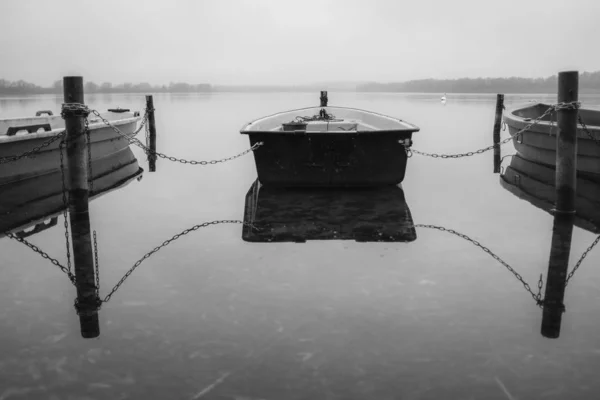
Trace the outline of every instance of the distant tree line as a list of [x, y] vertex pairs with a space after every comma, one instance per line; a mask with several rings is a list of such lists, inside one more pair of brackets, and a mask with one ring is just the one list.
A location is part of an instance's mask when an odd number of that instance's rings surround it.
[[[557, 75], [544, 78], [521, 78], [517, 77], [503, 78], [465, 78], [450, 80], [426, 79], [402, 82], [382, 83], [373, 82], [362, 84], [356, 86], [356, 92], [405, 92], [430, 93], [555, 93], [557, 89]], [[263, 85], [213, 86], [209, 84], [193, 84], [178, 82], [172, 82], [168, 85], [152, 85], [148, 83], [125, 83], [114, 85], [108, 81], [100, 84], [89, 81], [84, 84], [85, 93], [152, 93], [156, 92], [175, 93], [218, 92], [297, 92], [318, 90], [321, 86], [309, 85], [301, 85], [275, 86]], [[51, 87], [42, 87], [23, 80], [11, 81], [0, 79], [0, 94], [10, 94], [14, 95], [51, 93], [62, 94], [62, 80], [55, 81]], [[579, 73], [579, 89], [581, 93], [600, 93], [600, 71]]]
[[[448, 80], [426, 79], [392, 83], [378, 83], [374, 82], [358, 85], [356, 91], [361, 92], [409, 92], [432, 93], [553, 93], [557, 91], [557, 75], [544, 78], [520, 78], [516, 77], [504, 78], [467, 78]], [[579, 89], [581, 93], [600, 93], [600, 71], [594, 72], [584, 72], [579, 74]]]
[[[148, 83], [125, 83], [114, 85], [109, 82], [98, 84], [92, 81], [84, 82], [84, 89], [85, 93], [150, 93], [159, 92], [182, 93], [209, 92], [213, 90], [210, 84], [193, 84], [177, 82], [172, 82], [168, 85], [152, 85]], [[0, 79], [0, 94], [62, 94], [63, 92], [63, 84], [62, 80], [55, 81], [51, 87], [42, 87], [23, 80], [11, 81]]]

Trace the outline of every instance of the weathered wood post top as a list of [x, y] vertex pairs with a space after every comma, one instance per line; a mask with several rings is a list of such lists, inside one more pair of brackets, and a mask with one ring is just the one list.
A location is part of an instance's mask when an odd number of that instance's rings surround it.
[[147, 119], [149, 134], [149, 142], [147, 145], [150, 151], [148, 152], [147, 157], [149, 164], [149, 172], [156, 172], [156, 162], [157, 158], [156, 151], [156, 127], [153, 100], [153, 95], [146, 95], [146, 103]]

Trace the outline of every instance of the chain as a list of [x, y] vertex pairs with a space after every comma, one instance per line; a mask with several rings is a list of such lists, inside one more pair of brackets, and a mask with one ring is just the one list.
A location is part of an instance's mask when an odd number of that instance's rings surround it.
[[508, 138], [502, 140], [499, 144], [495, 144], [478, 150], [465, 153], [449, 154], [443, 154], [429, 153], [411, 149], [412, 152], [417, 154], [434, 158], [441, 158], [445, 159], [450, 158], [458, 158], [471, 156], [489, 151], [493, 149], [497, 146], [503, 145], [509, 142], [516, 136], [526, 131], [540, 122], [545, 117], [555, 111], [563, 109], [578, 109], [580, 105], [579, 101], [569, 103], [560, 103], [551, 106], [541, 115], [532, 122]]
[[89, 192], [90, 196], [93, 191], [93, 187], [94, 181], [92, 166], [92, 156], [91, 149], [92, 145], [91, 138], [91, 133], [89, 128], [89, 124], [87, 119], [85, 119], [85, 126], [84, 130], [86, 137], [87, 142], [86, 144], [87, 148], [88, 162], [88, 174]]
[[543, 279], [541, 273], [538, 282], [538, 294], [534, 293], [529, 284], [525, 281], [521, 275], [517, 272], [508, 264], [488, 248], [468, 236], [451, 229], [448, 229], [440, 226], [421, 224], [416, 224], [415, 227], [420, 228], [428, 228], [450, 233], [470, 242], [484, 251], [500, 263], [514, 275], [516, 279], [520, 281], [526, 290], [532, 297], [538, 306], [541, 307], [543, 303], [541, 292], [543, 285]]
[[143, 117], [140, 125], [136, 131], [135, 131], [131, 134], [129, 136], [133, 137], [137, 135], [144, 127], [146, 127], [146, 131], [148, 131], [147, 121], [148, 119], [148, 110], [146, 110]]
[[64, 119], [72, 117], [86, 117], [90, 114], [90, 110], [85, 104], [79, 103], [63, 103], [61, 110], [61, 117]]
[[100, 286], [99, 263], [98, 248], [96, 231], [94, 229], [93, 234], [94, 258], [95, 263], [96, 281], [96, 294], [98, 298]]
[[11, 156], [0, 158], [0, 165], [11, 162], [16, 161], [23, 158], [28, 157], [40, 151], [65, 135], [66, 131], [64, 130], [55, 135], [45, 142], [38, 146], [34, 147], [34, 148], [19, 155]]
[[49, 260], [53, 264], [57, 267], [68, 276], [69, 280], [75, 285], [76, 282], [75, 277], [72, 273], [70, 269], [65, 267], [61, 265], [59, 261], [51, 257], [45, 252], [25, 239], [14, 235], [10, 233], [6, 233], [7, 237], [15, 240], [25, 245], [44, 258]]
[[580, 114], [579, 116], [578, 114], [578, 121], [590, 139], [592, 139], [595, 144], [599, 146], [600, 146], [600, 141], [592, 135], [583, 121]]
[[580, 258], [577, 262], [572, 271], [567, 276], [565, 285], [565, 287], [578, 269], [588, 254], [597, 244], [600, 240], [600, 234], [595, 240], [584, 252]]
[[254, 225], [238, 220], [217, 220], [215, 221], [207, 222], [196, 225], [177, 234], [165, 241], [160, 245], [156, 247], [141, 258], [130, 268], [104, 299], [102, 302], [108, 302], [114, 294], [134, 271], [140, 265], [148, 258], [152, 255], [168, 245], [182, 236], [186, 235], [193, 231], [212, 225], [223, 224], [242, 224], [258, 230]]
[[64, 140], [62, 140], [59, 145], [60, 163], [62, 186], [63, 213], [64, 221], [65, 235], [66, 251], [68, 270], [70, 272], [72, 271], [71, 260], [70, 248], [69, 235], [68, 210], [69, 202], [67, 198], [68, 192], [66, 188], [65, 179], [64, 159], [63, 150], [64, 144]]
[[[413, 153], [434, 158], [444, 158], [442, 159], [451, 158], [459, 158], [463, 157], [472, 156], [476, 154], [480, 154], [488, 151], [494, 149], [497, 145], [492, 145], [475, 151], [465, 153], [449, 154], [441, 154], [422, 152], [418, 150], [412, 149], [411, 150]], [[512, 135], [511, 137], [505, 139], [498, 144], [500, 146], [509, 142], [513, 139]]]
[[136, 138], [130, 136], [122, 132], [99, 114], [96, 110], [92, 110], [91, 112], [102, 120], [103, 122], [117, 133], [127, 139], [129, 143], [137, 146], [144, 150], [148, 155], [153, 154], [161, 158], [184, 164], [199, 165], [215, 164], [227, 162], [240, 157], [250, 152], [255, 150], [263, 144], [263, 142], [258, 142], [248, 149], [243, 152], [231, 157], [218, 160], [204, 161], [187, 160], [165, 155], [161, 153], [153, 151]]

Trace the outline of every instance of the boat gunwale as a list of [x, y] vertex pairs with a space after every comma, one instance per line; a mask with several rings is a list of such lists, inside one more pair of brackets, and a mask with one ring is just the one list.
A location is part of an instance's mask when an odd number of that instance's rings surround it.
[[[536, 118], [524, 117], [515, 114], [516, 111], [539, 107], [537, 106], [551, 107], [551, 105], [544, 103], [538, 102], [533, 104], [521, 105], [512, 107], [505, 112], [503, 116], [504, 122], [509, 126], [519, 129], [521, 129], [533, 122]], [[546, 128], [555, 127], [557, 126], [557, 120], [551, 121], [540, 120], [535, 126], [541, 126]], [[600, 125], [594, 125], [586, 124], [587, 129], [591, 132], [597, 133], [600, 136]], [[584, 132], [582, 125], [578, 121], [577, 127], [578, 133]], [[551, 131], [549, 132], [539, 132], [542, 133], [546, 133], [552, 135], [556, 135], [556, 131]], [[599, 112], [600, 114], [600, 109], [591, 109], [589, 108], [584, 110]], [[582, 136], [585, 140], [590, 138], [586, 136]], [[514, 123], [510, 125], [509, 121]]]
[[[65, 130], [65, 128], [56, 128], [49, 131], [43, 131], [25, 134], [15, 135], [9, 136], [4, 133], [0, 135], [0, 143], [6, 143], [44, 138], [50, 138]], [[113, 126], [120, 126], [134, 122], [136, 123], [143, 117], [139, 116], [131, 117], [114, 120], [109, 120], [111, 126], [107, 125], [102, 121], [89, 123], [88, 124], [90, 131], [97, 130], [104, 128], [110, 128]], [[29, 119], [32, 117], [20, 117], [18, 118], [8, 118], [5, 120]], [[128, 133], [122, 132], [126, 135]]]
[[[327, 134], [327, 135], [336, 134], [375, 134], [398, 133], [409, 133], [421, 131], [419, 127], [413, 124], [398, 118], [375, 112], [351, 107], [333, 106], [320, 107], [318, 106], [311, 106], [279, 112], [261, 117], [245, 124], [244, 124], [240, 130], [240, 134], [253, 134], [257, 133], [266, 134], [304, 135]], [[260, 121], [275, 117], [283, 114], [312, 109], [319, 109], [317, 108], [351, 110], [373, 115], [404, 124], [408, 126], [407, 128], [398, 129], [394, 129], [362, 131], [324, 131], [284, 131], [262, 130], [247, 130], [248, 127]]]

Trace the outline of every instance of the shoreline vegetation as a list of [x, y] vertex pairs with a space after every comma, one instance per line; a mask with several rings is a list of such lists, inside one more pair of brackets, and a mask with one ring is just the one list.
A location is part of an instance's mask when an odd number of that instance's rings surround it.
[[[104, 82], [100, 84], [90, 81], [84, 84], [85, 93], [183, 93], [258, 92], [312, 92], [321, 90], [355, 92], [386, 92], [409, 93], [511, 93], [515, 94], [548, 93], [555, 93], [557, 89], [557, 74], [546, 78], [472, 78], [450, 79], [426, 79], [384, 83], [374, 82], [352, 83], [325, 83], [305, 85], [212, 85], [207, 83], [193, 84], [179, 82], [166, 85], [152, 85], [148, 83], [129, 83], [113, 84], [109, 82]], [[62, 80], [56, 80], [51, 87], [43, 87], [23, 80], [11, 81], [0, 79], [0, 95], [62, 94]], [[600, 71], [580, 73], [579, 79], [580, 93], [600, 94]]]

